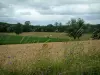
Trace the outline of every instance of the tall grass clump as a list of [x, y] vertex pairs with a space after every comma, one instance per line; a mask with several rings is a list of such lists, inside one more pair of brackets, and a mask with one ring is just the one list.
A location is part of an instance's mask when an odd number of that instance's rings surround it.
[[[100, 48], [96, 48], [99, 46], [94, 46], [98, 44], [95, 44], [91, 41], [86, 42], [84, 41], [82, 42], [78, 42], [72, 43], [71, 47], [69, 46], [68, 46], [66, 51], [65, 49], [65, 59], [66, 67], [70, 67], [67, 69], [72, 72], [70, 72], [71, 74], [70, 75], [72, 74], [73, 75], [99, 75], [100, 73]], [[72, 73], [76, 73], [74, 74]]]

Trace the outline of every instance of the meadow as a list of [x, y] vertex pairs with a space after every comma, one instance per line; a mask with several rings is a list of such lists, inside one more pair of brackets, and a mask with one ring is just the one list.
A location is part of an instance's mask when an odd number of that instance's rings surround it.
[[[0, 33], [0, 43], [1, 45], [6, 44], [20, 44], [33, 43], [37, 43], [52, 42], [62, 42], [66, 41], [64, 42], [69, 41], [74, 41], [73, 38], [72, 38], [68, 36], [67, 35], [66, 33], [52, 32], [25, 32], [27, 33], [23, 33], [19, 35], [17, 35], [14, 33]], [[89, 40], [91, 36], [91, 34], [85, 34], [79, 39], [82, 40]], [[76, 41], [78, 41], [77, 39]]]
[[[70, 37], [66, 35], [68, 34], [63, 32], [62, 33], [60, 32], [24, 32], [19, 35], [21, 36], [28, 36], [41, 37], [47, 37], [48, 36], [54, 38], [62, 38], [66, 39], [66, 38], [70, 39]], [[90, 38], [92, 34], [88, 33], [89, 34], [85, 34], [79, 39], [84, 40], [89, 40], [89, 38]], [[9, 35], [17, 35], [14, 33], [0, 33], [0, 34]], [[50, 36], [51, 35], [53, 36]]]
[[68, 39], [52, 38], [46, 37], [41, 37], [27, 36], [13, 35], [1, 35], [0, 38], [0, 43], [1, 45], [10, 44], [22, 44], [33, 43], [37, 43], [50, 42], [59, 42], [68, 41]]

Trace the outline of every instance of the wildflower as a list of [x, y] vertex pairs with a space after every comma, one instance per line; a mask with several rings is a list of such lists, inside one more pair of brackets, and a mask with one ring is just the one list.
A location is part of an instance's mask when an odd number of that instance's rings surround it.
[[8, 58], [11, 58], [9, 55]]

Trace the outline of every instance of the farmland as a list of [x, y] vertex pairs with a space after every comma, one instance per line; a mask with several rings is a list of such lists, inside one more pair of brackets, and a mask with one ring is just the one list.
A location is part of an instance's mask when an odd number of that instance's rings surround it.
[[84, 34], [78, 41], [77, 38], [74, 42], [73, 38], [68, 37], [66, 33], [47, 32], [26, 32], [28, 33], [23, 33], [19, 35], [17, 35], [14, 33], [0, 33], [0, 54], [0, 75], [99, 75], [100, 73], [100, 45], [99, 47], [100, 41], [98, 40], [90, 40], [91, 34]]

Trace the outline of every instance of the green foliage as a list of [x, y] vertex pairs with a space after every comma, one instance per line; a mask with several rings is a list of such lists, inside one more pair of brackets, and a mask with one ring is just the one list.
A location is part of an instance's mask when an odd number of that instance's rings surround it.
[[7, 31], [7, 27], [9, 27], [8, 23], [0, 22], [0, 32], [3, 32]]
[[[24, 25], [22, 25], [23, 27], [23, 32], [33, 32], [31, 31], [38, 32], [66, 32], [64, 31], [69, 32], [70, 26], [67, 26], [71, 23], [69, 21], [69, 24], [63, 24], [60, 22], [56, 22], [55, 24], [41, 25], [31, 25], [30, 21], [26, 21]], [[13, 24], [2, 22], [0, 22], [0, 32], [14, 32], [14, 28], [13, 27], [18, 24]], [[95, 25], [91, 24], [85, 24], [85, 27], [82, 28], [84, 28], [84, 32], [87, 33], [93, 33], [95, 28], [99, 28], [100, 30], [100, 24], [93, 24]], [[78, 24], [80, 25], [84, 22], [80, 20], [79, 20], [79, 23]], [[73, 28], [74, 28], [74, 27], [73, 26]], [[80, 34], [80, 36], [81, 36], [81, 35]]]
[[85, 25], [84, 24], [84, 20], [79, 18], [80, 19], [75, 20], [77, 19], [71, 19], [68, 23], [69, 27], [68, 28], [68, 34], [69, 36], [74, 38], [74, 39], [78, 38], [78, 39], [82, 36], [84, 31], [84, 27]]
[[99, 29], [95, 29], [95, 30], [92, 35], [92, 38], [95, 39], [100, 39], [100, 30]]
[[23, 28], [21, 24], [19, 23], [18, 22], [16, 26], [15, 24], [14, 31], [15, 33], [19, 35], [19, 34], [23, 32]]
[[7, 28], [7, 32], [14, 32], [14, 29], [15, 25], [11, 25]]
[[30, 24], [31, 24], [30, 21], [26, 21], [24, 25], [23, 26], [23, 31], [26, 32], [30, 32], [32, 30]]

